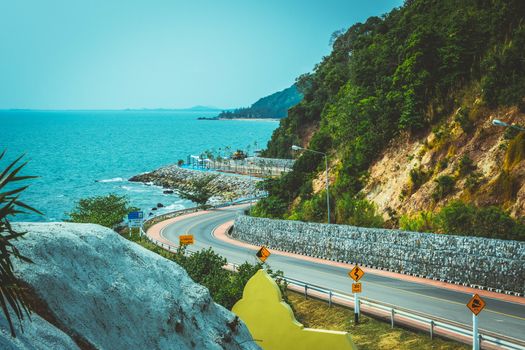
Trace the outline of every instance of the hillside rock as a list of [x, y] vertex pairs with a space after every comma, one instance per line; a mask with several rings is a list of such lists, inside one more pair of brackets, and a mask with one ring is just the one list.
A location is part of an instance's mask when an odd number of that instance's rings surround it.
[[[29, 232], [17, 244], [22, 254], [33, 260], [34, 264], [15, 261], [15, 273], [31, 288], [36, 299], [43, 303], [51, 315], [47, 315], [58, 328], [89, 348], [110, 349], [258, 349], [245, 326], [241, 323], [233, 330], [228, 325], [235, 317], [232, 313], [213, 302], [207, 289], [193, 282], [180, 266], [126, 240], [110, 230], [97, 225], [62, 223], [25, 223], [16, 225], [16, 229]], [[36, 323], [27, 325], [26, 336], [35, 335], [33, 348], [43, 349], [74, 348], [67, 345], [67, 339], [61, 339], [63, 346], [45, 346], [39, 344], [38, 329], [42, 323], [38, 318]], [[2, 326], [2, 333], [6, 333], [6, 328]]]
[[[505, 129], [496, 127], [491, 124], [492, 119], [500, 119], [520, 125], [525, 122], [525, 114], [521, 113], [515, 107], [497, 110], [483, 110], [473, 122], [473, 131], [469, 133], [464, 132], [455, 120], [459, 110], [452, 114], [441, 124], [440, 128], [430, 131], [419, 138], [412, 138], [402, 135], [393, 140], [378, 159], [371, 166], [369, 172], [369, 182], [362, 191], [364, 197], [375, 203], [386, 220], [390, 219], [389, 213], [403, 214], [416, 212], [420, 210], [436, 210], [453, 200], [461, 200], [482, 206], [497, 205], [507, 210], [515, 217], [525, 216], [525, 172], [523, 168], [525, 160], [521, 159], [510, 165], [505, 165], [505, 159], [509, 157], [509, 146], [513, 141], [505, 138]], [[452, 176], [456, 183], [451, 194], [437, 202], [433, 200], [432, 194], [436, 187], [436, 178], [445, 175]], [[425, 181], [417, 188], [407, 191], [410, 185], [410, 172], [417, 170], [425, 175]], [[501, 173], [507, 173], [513, 184], [511, 193], [503, 193], [497, 181]], [[458, 174], [462, 158], [469, 158], [472, 162], [472, 173], [462, 176]], [[468, 188], [469, 180], [475, 183]], [[437, 139], [439, 134], [445, 135]]]

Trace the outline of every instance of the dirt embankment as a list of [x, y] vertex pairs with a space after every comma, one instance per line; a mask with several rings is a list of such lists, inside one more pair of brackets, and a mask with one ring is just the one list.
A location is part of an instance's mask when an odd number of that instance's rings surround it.
[[461, 200], [481, 206], [498, 205], [509, 211], [515, 217], [525, 216], [525, 137], [512, 130], [492, 125], [492, 119], [499, 119], [509, 123], [525, 125], [525, 114], [514, 108], [491, 110], [479, 106], [475, 104], [467, 110], [459, 108], [441, 123], [430, 131], [416, 137], [402, 135], [394, 139], [370, 169], [369, 181], [362, 191], [366, 198], [375, 203], [387, 221], [393, 217], [422, 210], [437, 210], [452, 200]]

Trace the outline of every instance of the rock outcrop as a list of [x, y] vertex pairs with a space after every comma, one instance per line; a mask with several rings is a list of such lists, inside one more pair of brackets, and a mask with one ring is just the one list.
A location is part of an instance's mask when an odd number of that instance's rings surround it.
[[[1, 348], [66, 349], [76, 348], [71, 340], [84, 349], [258, 349], [244, 324], [237, 321], [232, 313], [213, 302], [207, 289], [193, 282], [180, 266], [127, 240], [110, 230], [97, 225], [62, 223], [16, 224], [17, 230], [29, 232], [16, 243], [22, 254], [30, 258], [33, 264], [14, 261], [16, 275], [31, 288], [31, 293], [47, 312], [43, 315], [54, 327], [35, 314], [33, 323], [25, 322], [25, 332], [13, 341], [4, 322], [0, 322], [0, 344]], [[27, 346], [18, 346], [19, 342], [26, 342]]]
[[241, 198], [251, 197], [255, 195], [256, 191], [255, 185], [260, 179], [253, 177], [235, 175], [231, 174], [217, 173], [182, 168], [176, 165], [169, 165], [148, 173], [133, 176], [129, 181], [136, 182], [151, 183], [168, 189], [183, 190], [188, 188], [193, 181], [202, 177], [208, 176], [211, 174], [217, 175], [209, 184], [210, 188], [213, 192], [218, 194], [219, 200], [231, 200]]

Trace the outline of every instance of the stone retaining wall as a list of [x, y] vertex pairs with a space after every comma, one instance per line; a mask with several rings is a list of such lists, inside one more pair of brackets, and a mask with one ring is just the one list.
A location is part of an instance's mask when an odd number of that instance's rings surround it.
[[240, 216], [236, 219], [232, 234], [234, 238], [254, 244], [305, 255], [315, 256], [367, 266], [464, 284], [515, 292], [523, 294], [525, 290], [525, 242], [461, 236], [358, 227], [343, 225], [332, 225], [285, 220], [276, 220], [246, 216]]

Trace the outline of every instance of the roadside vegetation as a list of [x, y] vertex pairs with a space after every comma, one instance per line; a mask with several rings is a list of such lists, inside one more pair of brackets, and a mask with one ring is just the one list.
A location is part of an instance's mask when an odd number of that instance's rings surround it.
[[501, 209], [495, 206], [483, 207], [479, 208], [474, 205], [465, 203], [460, 201], [452, 201], [436, 213], [428, 211], [421, 211], [411, 215], [404, 215], [400, 218], [399, 223], [400, 228], [404, 230], [423, 232], [433, 232], [485, 237], [502, 239], [525, 240], [525, 223], [514, 219], [507, 213]]
[[105, 196], [97, 196], [81, 199], [77, 203], [73, 211], [68, 214], [70, 222], [81, 223], [92, 223], [97, 224], [114, 229], [120, 224], [121, 224], [125, 216], [130, 212], [136, 210], [136, 208], [130, 206], [129, 201], [126, 196], [119, 196], [114, 194], [110, 194]]
[[[34, 178], [34, 176], [23, 176], [18, 173], [23, 169], [27, 162], [21, 163], [22, 155], [4, 168], [0, 173], [0, 305], [9, 325], [11, 334], [14, 338], [16, 336], [14, 327], [12, 313], [20, 321], [26, 317], [30, 317], [31, 309], [31, 301], [23, 286], [13, 273], [13, 269], [12, 258], [19, 259], [29, 264], [33, 262], [19, 252], [14, 242], [26, 233], [17, 231], [11, 226], [9, 218], [25, 211], [30, 211], [41, 214], [39, 211], [29, 206], [20, 200], [19, 197], [28, 186], [17, 186], [18, 182]], [[4, 150], [0, 155], [0, 161], [4, 158], [6, 151]]]
[[412, 331], [397, 327], [392, 329], [388, 323], [363, 315], [360, 316], [359, 324], [356, 325], [353, 321], [354, 317], [353, 310], [343, 307], [334, 305], [330, 308], [326, 302], [310, 298], [305, 299], [303, 294], [289, 291], [288, 294], [289, 301], [293, 307], [296, 317], [305, 327], [322, 329], [326, 329], [349, 332], [355, 345], [362, 350], [425, 350], [429, 349], [440, 350], [451, 350], [470, 349], [469, 346], [452, 341], [446, 340], [436, 337], [432, 341], [427, 333]]

